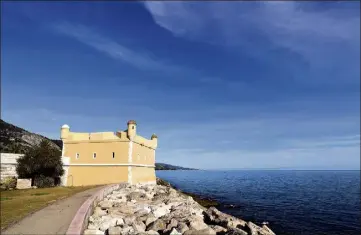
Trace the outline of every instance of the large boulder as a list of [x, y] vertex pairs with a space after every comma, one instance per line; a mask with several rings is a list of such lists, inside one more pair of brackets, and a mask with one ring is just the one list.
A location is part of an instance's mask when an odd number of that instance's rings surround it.
[[249, 222], [247, 223], [247, 227], [248, 229], [250, 234], [253, 235], [258, 235], [258, 232], [261, 231], [261, 227], [260, 227], [255, 224], [251, 222]]
[[218, 225], [209, 225], [209, 227], [213, 229], [216, 233], [224, 233], [228, 230], [227, 229]]
[[156, 231], [152, 230], [149, 230], [145, 232], [147, 235], [158, 235], [160, 234]]
[[104, 232], [99, 230], [91, 229], [86, 229], [83, 234], [86, 235], [104, 235]]
[[135, 201], [144, 200], [146, 199], [146, 195], [145, 193], [137, 192], [132, 192], [130, 193], [126, 196], [128, 201], [137, 200]]
[[208, 225], [204, 223], [203, 219], [199, 217], [191, 217], [189, 220], [189, 226], [190, 230], [202, 230], [208, 228]]
[[178, 231], [183, 234], [185, 231], [189, 230], [189, 228], [186, 223], [182, 222], [179, 222], [177, 227], [177, 231]]
[[146, 226], [147, 226], [153, 222], [157, 220], [157, 219], [153, 214], [149, 214], [146, 219], [145, 222]]
[[246, 222], [233, 216], [224, 213], [219, 211], [219, 210], [214, 207], [210, 207], [205, 211], [203, 213], [205, 222], [210, 224], [214, 224], [227, 228], [243, 228], [246, 224]]
[[178, 230], [177, 232], [177, 229], [173, 228], [171, 232], [170, 231], [170, 235], [182, 235], [182, 232], [181, 234]]
[[166, 226], [167, 226], [164, 220], [160, 219], [157, 219], [157, 220], [150, 224], [147, 228], [147, 230], [153, 230], [159, 232], [159, 231], [164, 232], [162, 231], [166, 230]]
[[111, 227], [113, 227], [117, 225], [117, 220], [116, 218], [113, 218], [109, 219], [104, 219], [100, 225], [99, 228], [99, 230], [104, 231], [108, 230]]
[[275, 233], [269, 228], [265, 225], [263, 225], [260, 231], [259, 230], [260, 234], [265, 235], [275, 235]]
[[109, 235], [120, 235], [122, 230], [121, 227], [117, 226], [118, 227], [110, 227], [107, 232], [108, 234]]
[[216, 232], [212, 229], [208, 227], [207, 228], [200, 230], [190, 229], [192, 230], [188, 230], [182, 234], [186, 235], [204, 235], [202, 234], [207, 235], [216, 235]]
[[229, 228], [225, 234], [226, 235], [247, 235], [249, 234], [245, 231], [241, 229], [235, 228]]
[[131, 235], [135, 234], [135, 232], [133, 228], [133, 227], [126, 225], [124, 225], [121, 230], [121, 233], [119, 234], [124, 235]]
[[154, 208], [153, 207], [152, 211], [155, 217], [158, 218], [159, 218], [165, 215], [170, 213], [170, 207], [168, 206], [162, 206]]
[[124, 224], [129, 225], [131, 225], [135, 222], [136, 218], [135, 216], [128, 216], [124, 218]]
[[94, 210], [93, 215], [93, 217], [99, 217], [103, 216], [107, 214], [107, 211], [106, 210], [102, 210], [100, 207], [96, 207]]
[[145, 232], [146, 226], [143, 222], [138, 219], [137, 219], [133, 222], [132, 226], [135, 232], [137, 233], [141, 232]]
[[112, 208], [108, 211], [112, 214], [116, 214], [116, 212], [119, 212], [126, 215], [133, 215], [135, 212], [135, 210], [131, 205], [123, 203], [123, 204], [120, 205], [120, 206]]
[[113, 207], [113, 203], [112, 202], [108, 200], [103, 200], [105, 201], [101, 201], [99, 204], [99, 207], [104, 210], [107, 209], [111, 208]]
[[176, 219], [172, 218], [168, 224], [166, 229], [165, 232], [172, 231], [172, 229], [177, 227], [178, 225], [178, 221]]

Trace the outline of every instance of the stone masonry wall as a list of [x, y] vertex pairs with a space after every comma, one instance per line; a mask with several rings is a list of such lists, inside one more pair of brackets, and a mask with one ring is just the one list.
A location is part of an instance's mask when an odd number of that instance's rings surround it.
[[21, 156], [23, 156], [23, 154], [5, 153], [0, 153], [1, 157], [1, 180], [2, 180], [6, 177], [13, 177], [13, 176], [17, 177], [16, 168], [17, 161], [16, 160]]

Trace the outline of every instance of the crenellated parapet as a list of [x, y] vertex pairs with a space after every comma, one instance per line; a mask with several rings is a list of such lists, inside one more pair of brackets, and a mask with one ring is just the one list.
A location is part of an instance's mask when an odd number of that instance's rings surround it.
[[130, 120], [127, 124], [128, 125], [128, 129], [124, 131], [110, 132], [96, 132], [92, 133], [76, 132], [71, 132], [70, 127], [66, 124], [62, 126], [61, 131], [61, 137], [62, 141], [66, 143], [87, 142], [100, 142], [123, 141], [130, 141], [152, 149], [156, 149], [158, 140], [157, 136], [154, 133], [151, 137], [151, 139], [147, 139], [141, 136], [137, 135], [137, 125], [134, 120]]

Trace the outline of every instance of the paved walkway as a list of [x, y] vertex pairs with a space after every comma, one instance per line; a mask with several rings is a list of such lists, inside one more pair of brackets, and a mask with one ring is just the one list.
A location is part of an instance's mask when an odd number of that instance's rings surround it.
[[76, 194], [70, 197], [56, 202], [26, 217], [17, 223], [5, 230], [0, 232], [2, 234], [65, 234], [73, 218], [77, 211], [80, 207], [90, 196], [102, 187], [98, 187], [96, 188], [90, 189]]

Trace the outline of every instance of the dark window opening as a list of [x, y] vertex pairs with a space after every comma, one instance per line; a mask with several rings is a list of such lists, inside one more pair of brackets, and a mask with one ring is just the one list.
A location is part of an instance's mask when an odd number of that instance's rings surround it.
[[112, 155], [113, 158], [115, 158], [115, 152], [113, 152]]

